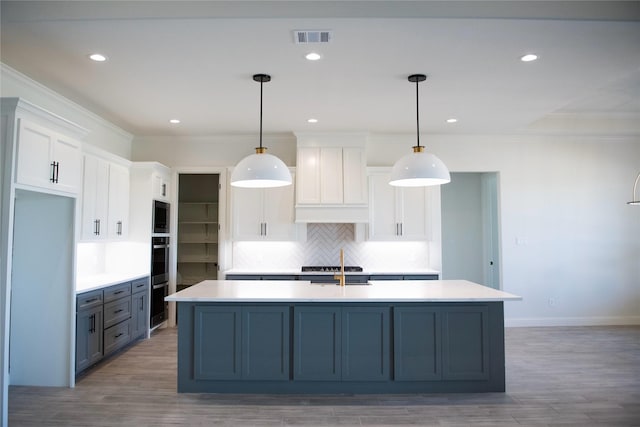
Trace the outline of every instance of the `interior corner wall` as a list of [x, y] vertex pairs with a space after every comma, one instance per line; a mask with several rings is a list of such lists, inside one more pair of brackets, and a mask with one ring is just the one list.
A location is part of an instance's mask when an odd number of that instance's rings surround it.
[[70, 100], [0, 62], [0, 97], [19, 97], [52, 113], [75, 123], [90, 131], [83, 143], [87, 143], [126, 159], [131, 159], [132, 135]]
[[[634, 180], [640, 170], [640, 140], [636, 137], [617, 138], [586, 136], [429, 135], [427, 149], [436, 154], [454, 172], [498, 172], [500, 176], [499, 199], [503, 290], [522, 296], [522, 301], [505, 303], [506, 324], [510, 326], [621, 324], [640, 324], [640, 208], [626, 205], [631, 195]], [[387, 165], [411, 150], [410, 137], [389, 135], [376, 138], [368, 147], [368, 164], [373, 165]]]

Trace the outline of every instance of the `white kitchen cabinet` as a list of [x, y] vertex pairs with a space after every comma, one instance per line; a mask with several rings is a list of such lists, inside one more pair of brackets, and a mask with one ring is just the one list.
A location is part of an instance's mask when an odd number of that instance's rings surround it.
[[391, 240], [424, 241], [431, 240], [431, 218], [429, 206], [432, 189], [428, 187], [396, 187], [389, 185], [390, 172], [378, 172], [369, 174], [369, 186], [370, 218], [368, 226], [368, 240]]
[[108, 238], [117, 239], [125, 238], [128, 234], [129, 218], [130, 175], [129, 168], [113, 163], [109, 165], [108, 216]]
[[41, 188], [47, 190], [53, 190], [77, 195], [80, 189], [82, 176], [82, 166], [81, 143], [74, 139], [61, 134], [31, 121], [21, 118], [19, 122], [17, 139], [18, 147], [16, 179], [17, 183]]
[[312, 204], [333, 204], [338, 205], [367, 203], [366, 174], [365, 175], [366, 161], [364, 148], [356, 147], [298, 147], [297, 158], [297, 205]]
[[170, 177], [169, 173], [161, 170], [157, 170], [152, 173], [152, 192], [154, 200], [159, 200], [167, 202], [169, 201], [169, 193]]
[[82, 211], [82, 240], [120, 239], [126, 237], [128, 228], [129, 216], [129, 167], [114, 163], [94, 155], [86, 154], [84, 160]]
[[272, 240], [277, 241], [292, 241], [298, 239], [298, 226], [294, 221], [294, 185], [282, 187], [259, 189], [232, 187], [232, 228], [233, 240], [240, 241]]

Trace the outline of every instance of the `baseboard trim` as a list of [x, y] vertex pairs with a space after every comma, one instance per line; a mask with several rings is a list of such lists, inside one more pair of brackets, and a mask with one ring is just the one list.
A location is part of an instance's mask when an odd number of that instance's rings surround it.
[[505, 318], [505, 327], [538, 327], [561, 326], [591, 326], [640, 325], [640, 316], [629, 316], [625, 317], [565, 317], [543, 318]]

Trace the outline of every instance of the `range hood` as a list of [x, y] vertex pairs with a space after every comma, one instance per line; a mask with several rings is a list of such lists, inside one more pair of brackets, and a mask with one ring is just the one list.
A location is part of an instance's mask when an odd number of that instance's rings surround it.
[[366, 171], [366, 146], [368, 135], [364, 133], [296, 133], [297, 145], [295, 221], [301, 223], [368, 223], [368, 189]]

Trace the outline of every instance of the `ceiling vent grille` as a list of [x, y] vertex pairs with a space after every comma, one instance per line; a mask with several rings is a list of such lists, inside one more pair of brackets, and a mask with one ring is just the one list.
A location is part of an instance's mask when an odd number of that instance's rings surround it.
[[329, 43], [332, 38], [332, 32], [327, 30], [294, 30], [294, 42], [297, 44], [322, 43]]

